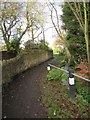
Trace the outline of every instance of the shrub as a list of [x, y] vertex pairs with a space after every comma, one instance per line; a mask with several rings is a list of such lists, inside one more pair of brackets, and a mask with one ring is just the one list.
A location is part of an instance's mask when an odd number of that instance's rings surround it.
[[44, 44], [38, 44], [38, 48], [41, 49], [48, 50], [49, 49], [48, 45]]
[[68, 77], [68, 75], [60, 70], [58, 69], [53, 69], [50, 71], [49, 72], [47, 76], [48, 80], [52, 81], [51, 80], [61, 81], [62, 83], [62, 81], [67, 79]]
[[10, 51], [16, 51], [16, 53], [19, 53], [20, 51], [20, 42], [16, 37], [12, 42], [11, 40], [10, 47]]
[[68, 64], [68, 60], [69, 61], [67, 56], [65, 54], [61, 53], [58, 54], [53, 56], [57, 57], [56, 58], [56, 63], [57, 63], [61, 66], [59, 67], [64, 67]]
[[60, 70], [56, 69], [52, 69], [51, 72], [50, 70], [47, 76], [48, 80], [60, 80], [62, 73]]
[[83, 84], [83, 87], [80, 83], [80, 81], [76, 80], [76, 90], [77, 94], [82, 96], [87, 102], [89, 102], [90, 94], [89, 95], [89, 90], [88, 86], [84, 86]]
[[69, 63], [69, 69], [75, 69], [75, 67], [77, 64], [73, 57], [69, 60], [68, 65]]

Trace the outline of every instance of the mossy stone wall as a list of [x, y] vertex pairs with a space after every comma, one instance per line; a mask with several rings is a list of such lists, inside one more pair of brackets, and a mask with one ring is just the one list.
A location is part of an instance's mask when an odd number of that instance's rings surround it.
[[21, 53], [16, 57], [9, 60], [4, 60], [2, 63], [2, 82], [3, 84], [8, 83], [13, 80], [13, 77], [18, 74], [28, 69], [41, 63], [48, 60], [49, 59], [53, 57], [53, 55], [52, 51], [38, 50], [32, 50], [30, 51], [25, 51]]

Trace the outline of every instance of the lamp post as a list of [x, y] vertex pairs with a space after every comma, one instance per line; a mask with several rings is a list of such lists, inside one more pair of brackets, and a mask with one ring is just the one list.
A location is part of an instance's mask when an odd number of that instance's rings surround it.
[[73, 76], [71, 69], [69, 72], [69, 84], [70, 96], [71, 100], [74, 100], [75, 96], [75, 85], [74, 74]]

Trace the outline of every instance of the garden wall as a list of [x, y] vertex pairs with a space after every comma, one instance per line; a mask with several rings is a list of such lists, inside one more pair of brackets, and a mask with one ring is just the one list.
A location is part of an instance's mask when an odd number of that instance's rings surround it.
[[10, 82], [14, 76], [28, 69], [29, 68], [30, 68], [39, 64], [43, 62], [48, 60], [48, 59], [52, 58], [53, 54], [52, 51], [38, 50], [33, 50], [29, 51], [25, 51], [21, 53], [16, 57], [9, 60], [6, 60], [2, 61], [2, 83], [4, 84]]

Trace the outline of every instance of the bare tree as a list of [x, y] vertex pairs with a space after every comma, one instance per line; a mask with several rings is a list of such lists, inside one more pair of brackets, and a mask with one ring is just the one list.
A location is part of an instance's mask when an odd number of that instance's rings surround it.
[[[36, 1], [32, 2], [34, 1], [28, 2], [27, 0], [27, 6], [29, 17], [29, 19], [28, 17], [30, 24], [31, 22], [31, 29], [30, 27], [29, 33], [31, 33], [31, 37], [33, 44], [34, 42], [34, 40], [40, 35], [39, 33], [36, 37], [36, 33], [38, 32], [38, 30], [42, 29], [42, 25], [43, 26], [45, 21], [44, 12], [43, 12], [45, 8], [46, 7], [42, 7], [44, 6], [40, 3]], [[43, 33], [42, 31], [41, 33]]]
[[[49, 11], [50, 9], [51, 15], [50, 13], [52, 23], [60, 39], [61, 41], [62, 39], [63, 45], [64, 47], [67, 55], [70, 60], [71, 56], [71, 55], [68, 49], [68, 44], [65, 39], [65, 36], [62, 31], [59, 23], [60, 19], [58, 13], [57, 8], [56, 8], [54, 3], [49, 2], [49, 3], [51, 6], [51, 8], [48, 4]], [[53, 17], [53, 12], [55, 12], [56, 16], [56, 23]]]
[[14, 38], [12, 37], [16, 37], [17, 36], [19, 41], [21, 40], [23, 36], [26, 32], [29, 27], [30, 27], [28, 23], [28, 13], [26, 10], [25, 15], [25, 16], [27, 20], [27, 24], [25, 29], [23, 31], [22, 28], [22, 21], [21, 19], [23, 14], [22, 11], [23, 5], [20, 3], [18, 3], [14, 2], [16, 3], [9, 2], [11, 3], [7, 2], [2, 2], [4, 3], [0, 3], [0, 10], [1, 8], [0, 15], [0, 30], [2, 34], [3, 40], [4, 40], [6, 44], [7, 50], [10, 50], [10, 41]]

